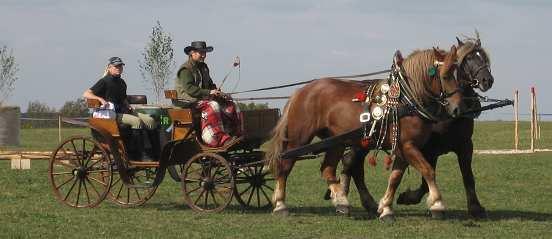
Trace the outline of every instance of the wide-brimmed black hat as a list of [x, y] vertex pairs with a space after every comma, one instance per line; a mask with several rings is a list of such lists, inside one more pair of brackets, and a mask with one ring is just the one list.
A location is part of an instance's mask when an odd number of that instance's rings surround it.
[[189, 55], [190, 51], [194, 50], [198, 51], [209, 52], [213, 51], [214, 48], [212, 46], [208, 46], [207, 48], [207, 45], [205, 41], [193, 41], [190, 46], [185, 47], [184, 50], [185, 54]]
[[123, 65], [123, 66], [125, 65], [120, 57], [111, 57], [110, 59], [109, 57], [109, 61], [108, 59], [110, 65], [119, 66], [119, 65]]

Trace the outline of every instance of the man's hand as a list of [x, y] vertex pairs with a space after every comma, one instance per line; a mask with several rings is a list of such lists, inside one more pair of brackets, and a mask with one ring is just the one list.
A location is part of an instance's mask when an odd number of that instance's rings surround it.
[[218, 89], [214, 89], [210, 91], [210, 95], [214, 96], [218, 96], [217, 97], [222, 95], [222, 92]]

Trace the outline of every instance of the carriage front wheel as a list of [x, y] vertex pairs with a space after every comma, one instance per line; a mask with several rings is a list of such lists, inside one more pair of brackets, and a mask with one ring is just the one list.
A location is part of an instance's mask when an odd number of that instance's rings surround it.
[[77, 208], [94, 207], [103, 201], [109, 192], [112, 179], [112, 169], [111, 160], [106, 150], [96, 141], [90, 137], [78, 136], [74, 136], [62, 142], [52, 154], [49, 164], [48, 170], [49, 178], [54, 194], [57, 200], [69, 206]]
[[182, 190], [184, 195], [184, 199], [188, 206], [195, 211], [202, 212], [217, 212], [221, 211], [231, 202], [233, 195], [235, 185], [231, 167], [227, 160], [218, 154], [210, 153], [198, 153], [185, 163], [181, 177]]

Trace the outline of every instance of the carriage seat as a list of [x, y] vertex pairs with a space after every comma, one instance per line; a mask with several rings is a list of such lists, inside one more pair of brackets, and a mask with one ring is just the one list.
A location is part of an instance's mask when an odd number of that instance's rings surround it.
[[178, 98], [176, 90], [166, 90], [164, 91], [165, 97], [166, 99], [170, 99], [173, 105], [178, 107], [185, 108], [192, 108], [193, 104], [193, 102], [179, 98]]
[[147, 99], [146, 95], [127, 95], [127, 100], [129, 103], [130, 104], [147, 104]]
[[[94, 127], [104, 130], [108, 133], [115, 138], [118, 138], [130, 131], [130, 126], [125, 124], [118, 124], [115, 119], [105, 119], [89, 117], [89, 124]], [[87, 99], [86, 102], [88, 108], [93, 109], [100, 108], [101, 104], [99, 100], [91, 99]], [[137, 102], [144, 102], [145, 96], [142, 100]], [[123, 134], [120, 133], [123, 132]]]

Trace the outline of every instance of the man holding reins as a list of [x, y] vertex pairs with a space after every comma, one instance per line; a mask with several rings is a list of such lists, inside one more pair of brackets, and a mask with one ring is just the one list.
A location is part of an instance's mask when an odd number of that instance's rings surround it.
[[210, 76], [208, 67], [205, 63], [206, 53], [213, 51], [213, 47], [208, 45], [203, 41], [195, 41], [184, 49], [185, 54], [189, 56], [187, 62], [178, 68], [175, 87], [179, 101], [175, 105], [183, 107], [193, 107], [201, 112], [201, 137], [204, 143], [212, 147], [219, 147], [240, 140], [236, 136], [240, 136], [240, 122], [238, 110], [236, 106], [213, 82]]

